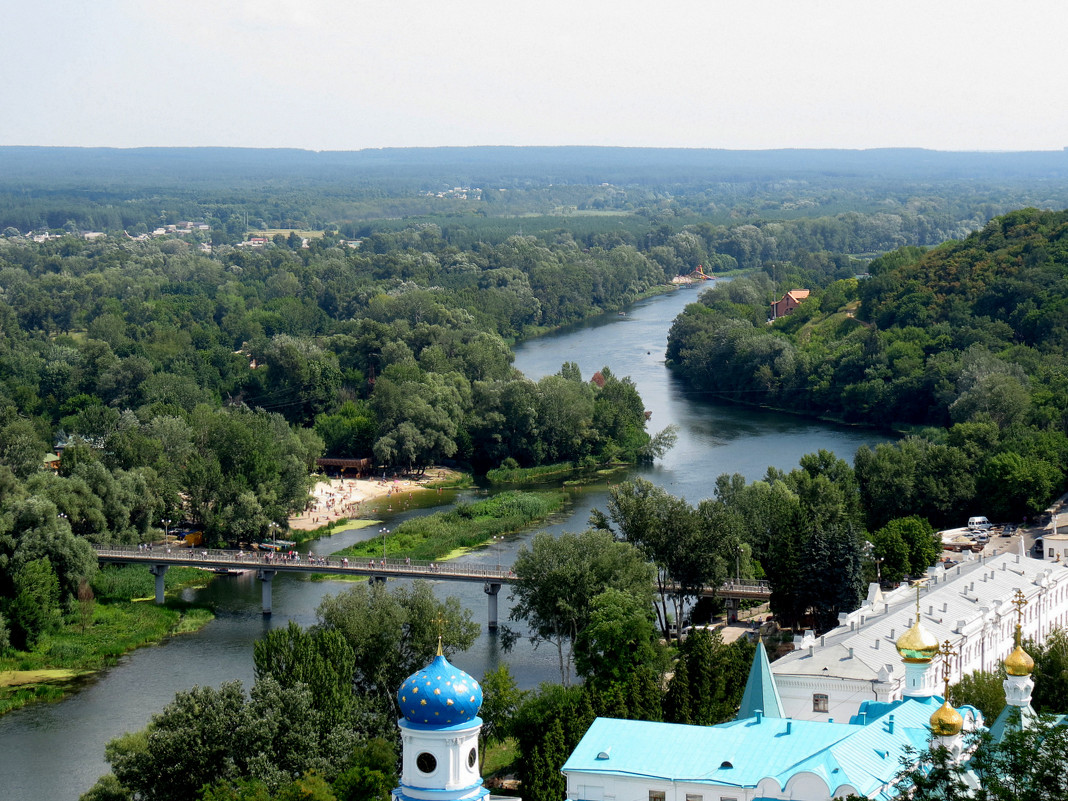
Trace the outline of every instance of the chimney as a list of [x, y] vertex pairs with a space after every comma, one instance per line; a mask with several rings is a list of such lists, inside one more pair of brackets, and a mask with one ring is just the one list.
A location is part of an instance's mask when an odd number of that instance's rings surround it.
[[894, 732], [894, 715], [891, 713], [888, 717], [888, 727], [889, 725], [888, 733], [892, 735]]

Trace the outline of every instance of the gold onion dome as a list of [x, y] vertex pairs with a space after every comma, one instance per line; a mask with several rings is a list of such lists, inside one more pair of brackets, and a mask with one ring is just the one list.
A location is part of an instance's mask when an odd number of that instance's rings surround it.
[[930, 726], [933, 734], [942, 737], [954, 736], [960, 734], [964, 722], [962, 716], [951, 706], [947, 700], [930, 716]]
[[939, 651], [939, 643], [936, 637], [924, 628], [918, 617], [916, 623], [903, 634], [896, 642], [896, 649], [906, 663], [929, 663]]
[[1003, 662], [1007, 674], [1011, 676], [1027, 676], [1032, 673], [1035, 665], [1034, 661], [1024, 649], [1018, 643], [1016, 648]]

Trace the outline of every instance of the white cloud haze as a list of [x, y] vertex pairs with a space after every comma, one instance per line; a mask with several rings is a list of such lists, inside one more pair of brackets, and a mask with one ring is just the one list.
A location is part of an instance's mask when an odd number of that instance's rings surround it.
[[645, 3], [583, 0], [512, 3], [477, 0], [159, 0], [155, 2], [58, 0], [7, 9], [0, 69], [6, 80], [0, 145], [299, 147], [313, 149], [487, 144], [664, 146], [737, 148], [918, 146], [942, 149], [1059, 149], [1068, 144], [1067, 49], [1062, 42], [1068, 10], [1061, 2], [995, 3], [988, 0], [880, 3], [857, 0], [776, 0]]

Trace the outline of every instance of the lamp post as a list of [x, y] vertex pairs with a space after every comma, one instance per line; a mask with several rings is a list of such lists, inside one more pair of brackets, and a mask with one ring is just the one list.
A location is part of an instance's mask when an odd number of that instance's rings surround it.
[[167, 544], [169, 536], [169, 525], [173, 522], [169, 519], [162, 519], [161, 522], [164, 526], [165, 531], [164, 544], [165, 545]]
[[497, 553], [497, 567], [498, 575], [501, 571], [501, 543], [504, 539], [503, 535], [495, 535], [493, 538], [496, 547]]

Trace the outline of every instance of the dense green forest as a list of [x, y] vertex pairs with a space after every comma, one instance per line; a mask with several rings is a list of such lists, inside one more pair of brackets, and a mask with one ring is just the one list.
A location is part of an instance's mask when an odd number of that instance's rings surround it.
[[[784, 625], [828, 625], [855, 605], [871, 571], [861, 547], [870, 538], [888, 576], [918, 573], [935, 558], [931, 524], [959, 523], [969, 512], [1007, 519], [1038, 512], [1063, 485], [1068, 458], [1065, 213], [1013, 208], [1068, 208], [1068, 153], [952, 154], [908, 150], [728, 152], [573, 148], [451, 148], [322, 153], [299, 151], [0, 148], [0, 647], [28, 648], [77, 612], [96, 565], [90, 544], [151, 542], [163, 520], [192, 522], [214, 542], [254, 540], [304, 506], [317, 456], [368, 457], [378, 470], [417, 471], [443, 461], [481, 472], [564, 463], [586, 466], [653, 459], [672, 439], [647, 432], [642, 400], [619, 364], [586, 377], [571, 363], [535, 383], [513, 369], [510, 345], [526, 337], [625, 306], [697, 268], [748, 273], [703, 295], [674, 325], [667, 356], [690, 383], [730, 401], [770, 405], [879, 426], [908, 425], [914, 436], [859, 452], [853, 466], [823, 451], [755, 483], [727, 475], [697, 508], [640, 484], [620, 486], [588, 534], [539, 543], [520, 568], [564, 567], [543, 585], [558, 592], [524, 600], [522, 623], [569, 655], [583, 686], [547, 688], [524, 701], [505, 676], [487, 677], [487, 703], [514, 701], [497, 730], [517, 736], [526, 796], [558, 797], [559, 761], [593, 713], [711, 723], [731, 714], [750, 653], [700, 636], [680, 646], [681, 660], [657, 643], [682, 614], [662, 593], [652, 618], [654, 581], [691, 588], [738, 572], [773, 580], [773, 611]], [[257, 686], [183, 694], [154, 721], [155, 735], [133, 734], [109, 747], [116, 777], [154, 798], [174, 788], [137, 786], [153, 765], [178, 766], [190, 708], [208, 704], [215, 712], [199, 717], [229, 773], [201, 760], [180, 791], [191, 798], [207, 776], [218, 799], [305, 790], [289, 780], [331, 782], [321, 797], [364, 798], [392, 785], [390, 748], [392, 676], [378, 687], [364, 682], [378, 667], [361, 662], [401, 617], [420, 621], [415, 644], [397, 643], [410, 666], [429, 656], [434, 605], [422, 588], [389, 601], [361, 588], [325, 605], [314, 630], [280, 632], [257, 652]], [[792, 315], [768, 325], [768, 303], [802, 286], [813, 292]], [[289, 776], [231, 751], [236, 730], [255, 753], [283, 760]], [[305, 721], [292, 740], [262, 722], [279, 708], [278, 719]], [[469, 622], [457, 613], [456, 650], [470, 639]], [[288, 668], [272, 662], [272, 651], [300, 653]], [[377, 603], [387, 623], [359, 628]], [[45, 469], [44, 457], [62, 447], [58, 473]]]
[[[601, 251], [518, 236], [474, 254], [451, 250], [431, 228], [419, 227], [376, 238], [358, 251], [321, 240], [309, 249], [281, 244], [209, 257], [176, 240], [135, 242], [110, 237], [89, 242], [70, 236], [42, 243], [0, 239], [0, 449], [3, 579], [0, 596], [18, 597], [18, 572], [37, 557], [49, 556], [65, 599], [94, 567], [87, 544], [151, 540], [162, 519], [187, 520], [203, 528], [212, 542], [253, 540], [307, 504], [310, 472], [321, 454], [369, 458], [383, 469], [420, 470], [447, 459], [481, 469], [509, 464], [632, 462], [652, 458], [665, 442], [646, 433], [644, 407], [631, 381], [605, 368], [595, 383], [570, 364], [536, 383], [515, 372], [506, 338], [621, 305], [666, 282], [663, 269], [628, 245]], [[44, 471], [43, 457], [58, 446], [65, 446], [59, 474]], [[32, 640], [31, 631], [14, 626], [20, 645]], [[37, 530], [48, 546], [31, 547]]]
[[[860, 450], [855, 466], [872, 525], [915, 512], [941, 526], [963, 519], [971, 508], [1007, 520], [1040, 513], [1064, 487], [1068, 440], [1068, 213], [1025, 209], [996, 218], [970, 236], [929, 250], [907, 246], [870, 262], [870, 278], [833, 280], [825, 273], [795, 269], [733, 281], [706, 294], [673, 324], [667, 356], [690, 384], [732, 401], [772, 406], [881, 426], [928, 427], [894, 445]], [[813, 292], [793, 313], [769, 323], [769, 303], [791, 289], [804, 287]]]
[[[1062, 154], [937, 154], [924, 151], [802, 152], [634, 151], [610, 149], [448, 149], [324, 154], [290, 151], [0, 148], [0, 527], [4, 598], [17, 597], [16, 573], [46, 554], [52, 561], [60, 597], [71, 599], [88, 563], [85, 542], [145, 542], [165, 519], [191, 521], [216, 542], [254, 539], [306, 503], [309, 475], [319, 455], [366, 457], [383, 469], [418, 470], [446, 459], [475, 469], [649, 460], [671, 441], [646, 432], [642, 403], [630, 381], [609, 364], [594, 383], [571, 366], [533, 383], [511, 368], [510, 342], [622, 306], [695, 269], [763, 271], [707, 296], [708, 320], [728, 320], [756, 350], [718, 364], [718, 388], [699, 378], [711, 361], [683, 359], [678, 336], [669, 355], [692, 380], [731, 398], [777, 403], [789, 392], [792, 406], [882, 424], [898, 419], [942, 424], [948, 419], [981, 425], [961, 434], [975, 448], [989, 444], [974, 407], [995, 395], [1003, 406], [986, 412], [1006, 448], [1026, 461], [991, 467], [987, 481], [1018, 477], [1005, 511], [1032, 507], [1063, 479], [1055, 431], [1065, 392], [1050, 345], [1063, 335], [1063, 321], [1045, 298], [1057, 288], [1048, 280], [1026, 303], [1022, 293], [1043, 282], [1026, 271], [1011, 280], [1021, 304], [997, 306], [1000, 284], [976, 299], [985, 321], [962, 327], [916, 298], [891, 295], [919, 278], [892, 279], [912, 254], [956, 236], [978, 229], [1013, 203], [1068, 204], [1068, 167]], [[795, 315], [765, 330], [762, 315], [775, 286], [797, 281], [818, 291]], [[950, 499], [901, 495], [934, 521], [953, 515], [969, 492], [967, 483]], [[873, 333], [888, 313], [915, 317], [888, 341]], [[1017, 316], [1028, 332], [1010, 354], [999, 344]], [[1032, 272], [1058, 255], [1050, 243], [1027, 252]], [[864, 376], [866, 353], [880, 341], [882, 374]], [[949, 444], [935, 442], [910, 460], [936, 463]], [[64, 447], [59, 475], [43, 470], [42, 456]], [[1020, 406], [1020, 369], [1036, 384]], [[817, 325], [816, 306], [846, 310]], [[1038, 427], [1013, 428], [997, 415], [1014, 415]], [[716, 348], [699, 343], [688, 350], [715, 359]], [[250, 247], [248, 234], [266, 231], [266, 241]], [[816, 345], [835, 355], [817, 366]], [[871, 518], [876, 524], [900, 516], [885, 510]], [[854, 277], [866, 269], [875, 277], [859, 285]], [[961, 381], [962, 401], [946, 391]]]

